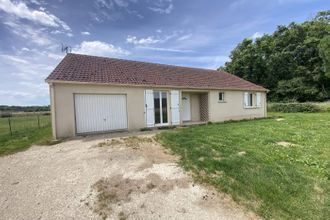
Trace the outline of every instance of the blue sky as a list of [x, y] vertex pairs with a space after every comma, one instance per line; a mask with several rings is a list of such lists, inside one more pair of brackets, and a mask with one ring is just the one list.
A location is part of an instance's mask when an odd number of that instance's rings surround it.
[[48, 85], [43, 81], [64, 56], [61, 52], [61, 43], [72, 46], [72, 52], [161, 63], [205, 68], [216, 69], [227, 61], [231, 50], [241, 41], [245, 38], [255, 38], [274, 31], [278, 25], [286, 25], [292, 21], [302, 22], [313, 17], [318, 11], [330, 9], [330, 2], [326, 0], [275, 0], [271, 1], [259, 0], [128, 0], [14, 0], [0, 0], [0, 104], [15, 105], [40, 105], [49, 104]]

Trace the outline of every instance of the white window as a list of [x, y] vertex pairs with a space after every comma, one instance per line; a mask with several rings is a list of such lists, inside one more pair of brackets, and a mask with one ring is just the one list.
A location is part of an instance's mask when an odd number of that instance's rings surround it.
[[225, 100], [225, 93], [223, 92], [219, 92], [219, 100], [217, 101], [222, 102], [226, 101]]
[[254, 93], [250, 92], [245, 92], [244, 95], [244, 107], [253, 107], [254, 101], [253, 102]]
[[248, 106], [251, 107], [253, 106], [253, 93], [249, 93], [248, 100]]

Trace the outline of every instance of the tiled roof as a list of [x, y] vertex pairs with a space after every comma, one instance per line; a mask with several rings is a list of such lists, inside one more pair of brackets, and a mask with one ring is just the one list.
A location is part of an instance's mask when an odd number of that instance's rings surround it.
[[194, 68], [176, 66], [134, 61], [77, 54], [69, 53], [65, 57], [47, 78], [46, 82], [56, 81], [94, 83], [115, 84], [136, 85], [174, 87], [180, 87], [196, 89], [227, 89], [250, 90], [258, 90], [267, 91], [262, 87], [242, 79], [229, 73], [213, 70]]

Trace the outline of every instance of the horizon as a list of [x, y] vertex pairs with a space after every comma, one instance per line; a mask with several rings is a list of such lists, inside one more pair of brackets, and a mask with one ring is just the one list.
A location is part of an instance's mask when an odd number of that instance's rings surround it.
[[72, 46], [72, 53], [82, 54], [162, 64], [215, 70], [229, 60], [230, 52], [245, 38], [255, 39], [264, 35], [273, 33], [279, 25], [287, 25], [292, 22], [301, 23], [314, 17], [317, 12], [329, 9], [330, 4], [324, 0], [275, 0], [270, 2], [241, 0], [231, 1], [227, 0], [219, 2], [193, 0], [188, 3], [182, 0], [121, 0], [69, 1], [58, 0], [50, 2], [42, 0], [0, 0], [0, 41], [0, 72], [1, 76], [0, 87], [0, 105], [17, 106], [40, 106], [49, 105], [49, 97], [48, 84], [44, 81], [65, 55], [61, 50], [61, 43]]

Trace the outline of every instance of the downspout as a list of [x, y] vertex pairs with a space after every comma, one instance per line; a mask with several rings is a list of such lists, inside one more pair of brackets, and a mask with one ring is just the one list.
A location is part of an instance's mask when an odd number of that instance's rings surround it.
[[50, 99], [51, 116], [52, 128], [52, 134], [54, 139], [57, 139], [56, 124], [56, 119], [55, 102], [54, 85], [53, 83], [49, 83]]

